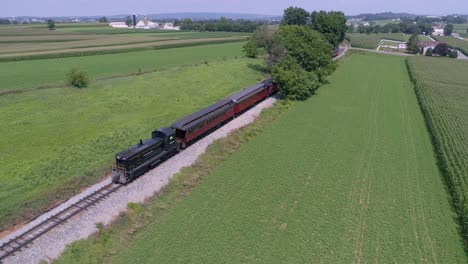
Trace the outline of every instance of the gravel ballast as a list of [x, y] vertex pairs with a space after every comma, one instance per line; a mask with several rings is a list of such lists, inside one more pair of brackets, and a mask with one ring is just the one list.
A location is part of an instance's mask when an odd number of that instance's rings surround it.
[[[119, 189], [95, 205], [78, 214], [37, 239], [17, 253], [5, 259], [3, 263], [37, 263], [43, 260], [48, 262], [59, 257], [67, 245], [75, 241], [86, 238], [97, 231], [95, 224], [101, 222], [107, 225], [127, 208], [129, 202], [140, 203], [151, 197], [168, 184], [171, 178], [185, 167], [190, 166], [205, 152], [208, 146], [216, 140], [226, 137], [233, 131], [252, 123], [262, 110], [273, 106], [277, 99], [269, 98], [202, 139], [130, 184]], [[22, 228], [12, 233], [0, 241], [0, 245], [20, 234], [67, 207], [75, 203], [84, 197], [96, 191], [111, 182], [109, 178], [96, 184], [59, 206], [39, 217]]]

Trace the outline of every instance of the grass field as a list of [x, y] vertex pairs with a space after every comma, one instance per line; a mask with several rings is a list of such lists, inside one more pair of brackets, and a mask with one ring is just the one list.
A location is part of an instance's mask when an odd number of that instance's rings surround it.
[[160, 70], [169, 67], [184, 65], [196, 64], [206, 60], [210, 61], [224, 57], [231, 58], [242, 55], [241, 43], [230, 43], [224, 44], [209, 45], [171, 49], [112, 54], [95, 56], [90, 56], [40, 60], [5, 62], [0, 64], [0, 93], [3, 91], [25, 89], [51, 84], [64, 83], [66, 74], [74, 67], [79, 68], [87, 72], [91, 78], [95, 78], [138, 73], [139, 69], [143, 71], [149, 71]]
[[444, 172], [447, 185], [452, 197], [454, 205], [461, 218], [464, 228], [465, 244], [468, 240], [468, 127], [468, 61], [447, 59], [441, 60], [434, 58], [415, 57], [408, 59], [410, 70], [415, 81], [416, 89], [420, 98], [421, 107], [424, 111], [430, 131], [431, 131], [443, 172]]
[[[100, 243], [93, 240], [81, 241], [70, 247], [59, 263], [87, 262], [140, 263], [233, 263], [244, 262], [267, 263], [411, 263], [421, 262], [440, 263], [466, 263], [465, 255], [434, 155], [432, 146], [405, 65], [405, 58], [356, 54], [340, 66], [328, 85], [321, 88], [318, 95], [307, 101], [299, 103], [283, 114], [250, 141], [246, 143], [224, 163], [211, 162], [207, 166], [216, 166], [212, 173], [203, 178], [190, 194], [184, 191], [178, 201], [167, 200], [165, 195], [152, 202], [151, 211], [142, 211], [153, 220], [135, 233], [135, 229], [110, 231], [110, 239]], [[176, 180], [182, 186], [192, 186], [197, 172], [195, 168], [188, 177]], [[197, 166], [203, 170], [207, 165]]]
[[351, 44], [353, 47], [370, 49], [376, 49], [379, 45], [379, 44], [382, 39], [386, 39], [398, 41], [408, 41], [409, 37], [410, 36], [404, 35], [401, 33], [396, 33], [374, 34], [365, 34], [353, 33], [351, 34], [347, 34], [347, 38], [350, 40]]
[[455, 48], [461, 50], [464, 54], [468, 56], [468, 40], [463, 40], [452, 37], [444, 36], [433, 36], [433, 38], [439, 41], [447, 43], [447, 44], [453, 48]]
[[[0, 148], [2, 152], [0, 160], [0, 226], [4, 227], [10, 225], [23, 216], [36, 213], [59, 198], [63, 198], [79, 190], [80, 186], [93, 183], [107, 172], [114, 154], [142, 138], [149, 136], [153, 129], [172, 124], [176, 120], [262, 79], [263, 74], [247, 66], [258, 61], [245, 59], [233, 59], [189, 67], [173, 68], [146, 75], [95, 82], [88, 89], [60, 88], [33, 91], [26, 93], [0, 96]], [[158, 62], [167, 66], [190, 63], [201, 58], [189, 57], [176, 57], [177, 61], [171, 62], [169, 57], [164, 57]], [[212, 47], [210, 51], [221, 57], [222, 51]], [[49, 63], [41, 67], [48, 71], [53, 71], [53, 67]], [[174, 50], [172, 54], [185, 51]], [[149, 55], [141, 54], [140, 58]], [[95, 57], [94, 63], [100, 59]]]

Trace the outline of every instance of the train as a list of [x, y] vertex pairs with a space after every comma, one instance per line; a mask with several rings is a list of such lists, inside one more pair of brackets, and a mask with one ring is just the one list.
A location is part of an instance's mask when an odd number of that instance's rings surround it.
[[139, 141], [139, 143], [115, 155], [115, 164], [112, 169], [112, 182], [118, 184], [127, 184], [178, 153], [201, 138], [205, 136], [215, 129], [235, 118], [253, 106], [264, 100], [279, 91], [279, 85], [270, 78], [254, 85], [199, 111], [181, 119], [170, 126], [154, 130], [151, 134], [151, 138]]

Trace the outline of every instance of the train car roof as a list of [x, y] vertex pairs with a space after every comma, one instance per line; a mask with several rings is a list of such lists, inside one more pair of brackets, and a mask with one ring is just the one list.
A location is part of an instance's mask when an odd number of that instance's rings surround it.
[[232, 101], [237, 102], [241, 101], [246, 98], [250, 95], [260, 90], [271, 83], [272, 82], [272, 78], [271, 78], [269, 79], [268, 79], [256, 84], [257, 85], [252, 86], [241, 91], [236, 94], [232, 95], [229, 99], [234, 100]]
[[192, 126], [206, 119], [210, 116], [210, 114], [216, 113], [224, 110], [228, 107], [232, 106], [233, 104], [232, 100], [230, 99], [225, 99], [221, 101], [201, 110], [178, 121], [173, 124], [172, 127], [173, 128], [185, 131]]
[[147, 139], [143, 140], [143, 144], [139, 144], [132, 146], [128, 149], [122, 152], [116, 154], [117, 159], [124, 159], [122, 160], [130, 159], [134, 157], [144, 151], [150, 148], [163, 142], [163, 139], [157, 138], [150, 138], [152, 139]]
[[160, 132], [166, 135], [166, 136], [170, 136], [170, 135], [174, 134], [174, 129], [169, 127], [165, 127], [161, 128], [157, 130], [156, 130], [152, 133], [156, 132]]
[[257, 92], [264, 88], [266, 86], [264, 83], [260, 83], [245, 89], [235, 94], [228, 98], [232, 100], [235, 102], [241, 101], [248, 96]]

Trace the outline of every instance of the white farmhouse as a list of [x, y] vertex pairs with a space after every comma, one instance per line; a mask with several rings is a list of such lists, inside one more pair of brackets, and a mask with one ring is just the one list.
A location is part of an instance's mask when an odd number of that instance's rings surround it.
[[155, 29], [159, 27], [159, 24], [155, 22], [153, 22], [145, 18], [144, 20], [140, 20], [136, 25], [135, 28], [144, 29]]
[[437, 36], [443, 36], [444, 34], [444, 29], [442, 28], [437, 27], [433, 27], [434, 31], [432, 34], [432, 35]]
[[114, 28], [128, 28], [128, 27], [125, 22], [112, 22], [108, 24], [110, 25], [110, 26]]
[[165, 23], [163, 27], [164, 30], [180, 30], [180, 27], [178, 26], [174, 26], [174, 24], [172, 23]]

